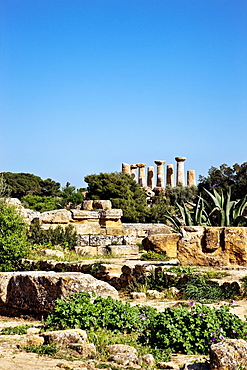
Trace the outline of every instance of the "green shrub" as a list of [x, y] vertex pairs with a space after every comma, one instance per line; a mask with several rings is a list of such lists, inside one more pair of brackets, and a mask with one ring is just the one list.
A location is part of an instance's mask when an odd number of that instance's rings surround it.
[[66, 297], [65, 301], [57, 300], [57, 304], [54, 312], [50, 313], [46, 321], [46, 327], [57, 329], [74, 328], [91, 329], [91, 335], [96, 338], [99, 344], [108, 339], [100, 338], [92, 334], [92, 329], [99, 330], [105, 329], [117, 333], [134, 333], [139, 343], [147, 346], [151, 346], [156, 357], [163, 356], [170, 352], [176, 353], [180, 352], [188, 354], [208, 354], [210, 345], [226, 338], [241, 338], [246, 339], [247, 335], [247, 323], [242, 321], [239, 317], [230, 313], [229, 307], [225, 306], [218, 308], [211, 308], [201, 304], [195, 305], [191, 302], [191, 309], [182, 307], [174, 308], [166, 308], [161, 314], [155, 309], [143, 306], [135, 306], [131, 307], [129, 303], [124, 303], [113, 299], [109, 297], [106, 299], [98, 297], [91, 303], [89, 294], [83, 292]]
[[52, 246], [59, 245], [64, 248], [67, 248], [71, 250], [77, 245], [78, 235], [74, 229], [72, 225], [68, 225], [64, 228], [60, 225], [55, 228], [50, 228], [47, 230], [42, 230], [38, 219], [30, 227], [28, 235], [28, 239], [31, 244], [51, 244]]
[[74, 328], [81, 328], [85, 329], [94, 328], [104, 328], [108, 330], [125, 332], [129, 333], [133, 331], [142, 329], [147, 319], [143, 320], [145, 311], [149, 310], [149, 317], [152, 312], [157, 312], [154, 309], [135, 306], [131, 307], [129, 303], [124, 303], [110, 297], [106, 298], [98, 297], [92, 302], [90, 302], [91, 297], [89, 293], [80, 292], [66, 297], [66, 300], [58, 300], [54, 312], [50, 313], [45, 323], [50, 327], [57, 329]]
[[143, 343], [147, 343], [156, 348], [167, 349], [175, 353], [180, 352], [188, 354], [208, 354], [210, 344], [219, 342], [225, 338], [241, 338], [246, 339], [247, 333], [247, 323], [242, 321], [239, 317], [229, 312], [229, 307], [225, 306], [218, 308], [211, 308], [204, 305], [195, 305], [191, 302], [192, 307], [191, 311], [181, 307], [177, 308], [167, 308], [162, 312], [153, 317], [152, 325], [141, 337]]
[[230, 299], [234, 298], [237, 294], [234, 288], [229, 288], [231, 287], [226, 288], [225, 286], [219, 286], [216, 282], [208, 281], [206, 276], [199, 274], [195, 275], [186, 275], [187, 281], [177, 285], [177, 287], [181, 289], [183, 298], [193, 300], [202, 303], [209, 303], [216, 302], [221, 300]]
[[15, 271], [18, 267], [18, 262], [20, 259], [25, 257], [28, 251], [27, 234], [26, 232], [27, 228], [27, 224], [25, 223], [23, 218], [13, 206], [8, 206], [4, 200], [0, 202], [0, 271]]
[[143, 253], [141, 257], [141, 260], [153, 260], [166, 261], [170, 259], [167, 257], [165, 252], [160, 252], [148, 251], [147, 253]]

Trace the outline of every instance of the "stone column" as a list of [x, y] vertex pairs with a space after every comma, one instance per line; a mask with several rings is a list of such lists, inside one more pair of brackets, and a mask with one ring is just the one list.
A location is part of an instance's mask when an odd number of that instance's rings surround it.
[[168, 164], [167, 166], [167, 170], [166, 185], [169, 186], [174, 187], [174, 168], [173, 164]]
[[122, 163], [122, 173], [130, 175], [130, 165], [126, 163]]
[[136, 164], [139, 169], [139, 171], [138, 182], [140, 186], [145, 186], [145, 168], [146, 164], [142, 163], [138, 163], [140, 164]]
[[187, 173], [187, 186], [196, 186], [196, 181], [195, 170], [188, 170]]
[[137, 180], [137, 176], [136, 171], [137, 173], [136, 169], [137, 171], [137, 165], [135, 164], [131, 164], [130, 167], [130, 173], [131, 177], [135, 180]]
[[164, 187], [164, 167], [163, 165], [167, 162], [163, 160], [157, 160], [153, 162], [157, 165], [157, 181], [156, 186], [159, 187]]
[[151, 166], [147, 168], [148, 172], [147, 181], [147, 186], [152, 189], [154, 188], [154, 168], [155, 167]]
[[186, 157], [175, 157], [175, 159], [177, 162], [177, 167], [176, 182], [176, 186], [178, 186], [180, 184], [184, 186], [184, 162], [186, 159]]

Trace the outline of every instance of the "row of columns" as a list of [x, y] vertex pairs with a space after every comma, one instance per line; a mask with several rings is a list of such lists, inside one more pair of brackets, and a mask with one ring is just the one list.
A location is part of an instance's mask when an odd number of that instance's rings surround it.
[[[146, 164], [142, 163], [134, 164], [130, 164], [122, 163], [122, 172], [130, 175], [134, 179], [142, 186], [146, 186], [145, 177], [145, 168]], [[184, 175], [184, 162], [186, 159], [186, 157], [174, 157], [177, 163], [176, 182], [176, 186], [180, 184], [185, 186]], [[164, 164], [167, 162], [163, 160], [157, 160], [153, 162], [157, 165], [157, 170], [156, 187], [165, 187]], [[174, 185], [174, 169], [173, 164], [167, 164], [166, 181], [166, 185], [173, 187]], [[148, 166], [147, 169], [147, 186], [152, 189], [155, 187], [154, 170], [154, 166]], [[187, 186], [191, 186], [196, 185], [195, 170], [187, 170]], [[137, 167], [139, 170], [137, 179]]]

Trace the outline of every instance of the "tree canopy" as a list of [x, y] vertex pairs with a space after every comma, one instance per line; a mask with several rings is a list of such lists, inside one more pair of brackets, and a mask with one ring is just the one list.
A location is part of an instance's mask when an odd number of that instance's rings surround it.
[[27, 195], [48, 196], [58, 196], [60, 193], [60, 183], [53, 180], [49, 178], [44, 180], [38, 176], [28, 173], [20, 173], [2, 172], [1, 175], [2, 175], [9, 190], [11, 197], [22, 199], [21, 198]]
[[131, 176], [121, 173], [116, 172], [112, 173], [101, 173], [97, 175], [95, 174], [89, 175], [85, 177], [85, 182], [88, 183], [87, 199], [93, 199], [111, 200], [113, 208], [121, 208], [123, 211], [123, 215], [122, 220], [125, 222], [144, 222], [147, 220], [149, 213], [149, 209], [147, 206], [145, 190], [131, 178]]
[[215, 189], [219, 192], [221, 188], [225, 193], [231, 185], [232, 196], [232, 200], [236, 200], [244, 197], [247, 193], [247, 162], [240, 165], [236, 163], [231, 167], [226, 164], [222, 164], [219, 168], [213, 167], [209, 169], [207, 177], [199, 176], [199, 181], [198, 188], [199, 192], [203, 192], [203, 188], [204, 188], [210, 191]]

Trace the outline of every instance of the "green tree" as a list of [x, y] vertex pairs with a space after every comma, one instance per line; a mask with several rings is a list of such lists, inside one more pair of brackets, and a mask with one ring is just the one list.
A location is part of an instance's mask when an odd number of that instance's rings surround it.
[[167, 224], [167, 215], [174, 216], [179, 213], [179, 205], [190, 202], [194, 202], [197, 194], [197, 186], [190, 186], [192, 187], [179, 185], [175, 187], [167, 186], [165, 191], [165, 195], [161, 194], [151, 205], [150, 210], [150, 222], [154, 222]]
[[121, 208], [123, 211], [123, 216], [122, 220], [125, 222], [145, 222], [149, 216], [149, 209], [147, 206], [145, 190], [134, 180], [129, 175], [117, 172], [113, 173], [101, 173], [98, 175], [95, 174], [86, 176], [84, 181], [88, 183], [88, 188], [87, 199], [94, 199], [111, 200], [113, 208]]
[[167, 185], [165, 194], [167, 205], [172, 206], [176, 206], [177, 204], [181, 205], [184, 203], [189, 202], [193, 202], [195, 199], [198, 191], [196, 186], [184, 186], [180, 184], [179, 185], [175, 187], [168, 186]]
[[0, 203], [0, 271], [15, 271], [18, 267], [18, 262], [20, 258], [24, 258], [28, 252], [27, 233], [27, 226], [22, 217], [16, 210], [13, 206], [8, 206], [3, 199]]
[[219, 168], [211, 167], [208, 172], [208, 176], [206, 177], [199, 175], [199, 182], [198, 186], [199, 192], [203, 194], [208, 201], [210, 201], [210, 199], [204, 191], [204, 188], [210, 191], [214, 189], [217, 191], [222, 191], [226, 192], [230, 185], [231, 186], [232, 194], [232, 199], [235, 200], [242, 198], [247, 194], [247, 162], [240, 165], [236, 163], [231, 167], [226, 164], [222, 164]]
[[78, 205], [82, 203], [84, 199], [84, 197], [81, 190], [76, 189], [76, 187], [75, 186], [71, 186], [69, 182], [67, 182], [66, 186], [62, 188], [62, 190], [60, 196], [60, 203], [63, 209], [64, 208], [68, 207], [70, 208], [74, 208]]
[[50, 179], [43, 180], [38, 176], [28, 173], [18, 173], [4, 172], [0, 174], [3, 175], [6, 184], [10, 190], [10, 196], [21, 199], [23, 196], [27, 195], [50, 196], [58, 196], [60, 193], [60, 183]]
[[57, 197], [45, 196], [29, 195], [25, 195], [27, 196], [22, 197], [21, 201], [23, 206], [26, 208], [31, 209], [35, 211], [42, 212], [54, 210], [58, 208], [59, 199]]

